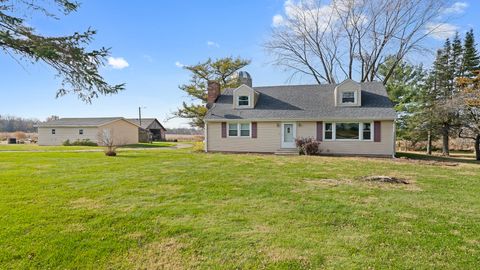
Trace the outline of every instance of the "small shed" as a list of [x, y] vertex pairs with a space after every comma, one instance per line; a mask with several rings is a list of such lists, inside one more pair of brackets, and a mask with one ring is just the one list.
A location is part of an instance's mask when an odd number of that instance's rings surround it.
[[137, 119], [139, 118], [135, 119], [127, 119], [130, 121], [134, 123], [139, 126], [140, 126], [139, 133], [140, 141], [144, 141], [143, 142], [147, 141], [146, 138], [146, 131], [148, 131], [148, 136], [151, 136], [151, 140], [154, 141], [164, 141], [166, 140], [165, 133], [166, 135], [166, 130], [160, 122], [155, 118], [145, 118]]

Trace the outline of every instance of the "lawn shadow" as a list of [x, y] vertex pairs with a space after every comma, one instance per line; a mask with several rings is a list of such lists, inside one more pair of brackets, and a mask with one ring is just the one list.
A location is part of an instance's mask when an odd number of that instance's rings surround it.
[[453, 163], [475, 164], [480, 164], [480, 161], [476, 161], [475, 158], [471, 157], [467, 155], [462, 155], [452, 156], [448, 157], [444, 156], [428, 155], [420, 153], [404, 152], [397, 152], [396, 157], [401, 158], [406, 158], [414, 160], [434, 161], [441, 162], [450, 163], [455, 162]]
[[118, 148], [159, 148], [172, 147], [176, 145], [172, 143], [139, 143], [137, 144], [133, 144], [125, 145]]

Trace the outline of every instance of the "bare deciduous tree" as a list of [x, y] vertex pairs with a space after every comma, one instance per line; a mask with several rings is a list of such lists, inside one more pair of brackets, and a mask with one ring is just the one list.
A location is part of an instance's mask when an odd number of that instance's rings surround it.
[[113, 129], [102, 129], [102, 131], [101, 129], [97, 135], [98, 143], [98, 144], [105, 147], [105, 155], [110, 156], [116, 156], [116, 149], [123, 144], [115, 138]]
[[379, 68], [386, 60], [388, 56], [393, 56], [395, 61], [388, 73], [381, 78], [386, 83], [397, 65], [409, 53], [415, 51], [424, 51], [423, 41], [428, 35], [441, 30], [441, 15], [449, 0], [333, 0], [328, 4], [323, 4], [318, 0], [304, 0], [297, 3], [292, 1], [285, 4], [285, 18], [283, 22], [272, 29], [271, 39], [264, 44], [265, 48], [273, 55], [275, 64], [286, 67], [294, 71], [293, 75], [300, 74], [311, 75], [317, 83], [336, 83], [338, 79], [358, 77], [360, 81], [372, 81], [379, 78], [378, 74]]

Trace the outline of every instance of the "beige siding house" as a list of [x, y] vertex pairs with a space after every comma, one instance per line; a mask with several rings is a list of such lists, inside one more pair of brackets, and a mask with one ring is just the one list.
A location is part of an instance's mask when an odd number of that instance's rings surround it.
[[295, 138], [313, 138], [321, 142], [320, 147], [322, 154], [339, 155], [395, 156], [395, 124], [396, 114], [383, 85], [378, 82], [358, 83], [349, 79], [339, 84], [260, 87], [252, 87], [250, 74], [241, 71], [239, 78], [243, 84], [235, 89], [226, 89], [220, 95], [219, 84], [210, 81], [208, 90], [209, 110], [205, 118], [205, 152], [247, 152], [276, 153], [297, 152]]
[[121, 145], [138, 143], [139, 130], [139, 126], [121, 117], [114, 117], [110, 118], [63, 118], [39, 124], [38, 126], [38, 145], [62, 145], [65, 141], [69, 140], [70, 142], [86, 140], [101, 144], [98, 139], [101, 133], [113, 137], [114, 144]]

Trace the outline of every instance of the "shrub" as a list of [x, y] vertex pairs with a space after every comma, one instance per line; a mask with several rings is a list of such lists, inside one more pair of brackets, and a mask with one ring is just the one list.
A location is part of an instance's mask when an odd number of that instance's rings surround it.
[[117, 154], [115, 150], [106, 150], [105, 153], [106, 156], [116, 156]]
[[24, 132], [18, 131], [14, 133], [14, 136], [17, 140], [18, 141], [24, 140], [28, 137], [27, 136]]
[[320, 147], [320, 142], [311, 138], [297, 138], [296, 140], [295, 138], [296, 145], [299, 150], [300, 154], [305, 155], [318, 155], [320, 152], [319, 145]]
[[64, 146], [71, 146], [70, 140], [68, 139], [61, 144]]
[[195, 142], [193, 147], [193, 151], [196, 152], [204, 152], [205, 148], [204, 149], [205, 145], [203, 142]]

